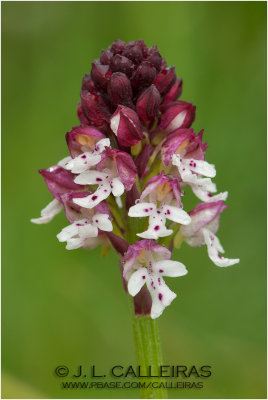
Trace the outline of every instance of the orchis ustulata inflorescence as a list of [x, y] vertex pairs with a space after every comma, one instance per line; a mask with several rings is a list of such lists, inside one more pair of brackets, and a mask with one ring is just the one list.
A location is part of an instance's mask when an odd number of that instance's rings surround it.
[[[111, 245], [122, 257], [121, 268], [124, 287], [134, 299], [136, 314], [151, 314], [152, 319], [158, 317], [176, 296], [165, 284], [162, 276], [175, 277], [186, 275], [187, 271], [184, 265], [177, 261], [170, 260], [173, 247], [179, 247], [184, 239], [190, 246], [207, 246], [208, 256], [217, 266], [224, 267], [238, 263], [238, 259], [223, 258], [220, 253], [224, 251], [216, 235], [220, 218], [228, 192], [216, 194], [216, 185], [210, 180], [216, 176], [216, 168], [205, 160], [206, 143], [202, 142], [203, 130], [196, 135], [190, 127], [195, 117], [195, 106], [183, 100], [177, 100], [182, 91], [182, 80], [176, 76], [174, 67], [167, 67], [165, 60], [159, 53], [156, 45], [148, 49], [142, 40], [126, 43], [117, 39], [107, 51], [103, 50], [99, 59], [93, 61], [91, 72], [83, 77], [80, 103], [78, 105], [78, 116], [81, 123], [65, 135], [70, 155], [56, 165], [40, 172], [55, 200], [41, 211], [41, 217], [31, 220], [36, 223], [47, 223], [64, 208], [69, 224], [57, 236], [59, 241], [67, 243], [66, 249], [86, 248], [90, 249], [100, 244], [106, 249]], [[188, 186], [201, 202], [192, 210], [187, 212], [180, 198]]]

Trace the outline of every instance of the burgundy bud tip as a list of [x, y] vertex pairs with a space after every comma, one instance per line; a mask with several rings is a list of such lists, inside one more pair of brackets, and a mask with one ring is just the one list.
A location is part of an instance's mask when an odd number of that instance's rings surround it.
[[87, 125], [89, 122], [87, 118], [85, 117], [82, 107], [81, 102], [79, 102], [77, 108], [77, 115], [82, 125]]
[[99, 127], [103, 126], [105, 122], [109, 120], [110, 115], [105, 103], [99, 95], [84, 91], [81, 91], [81, 103], [84, 115], [87, 118], [89, 122], [98, 127]]
[[112, 72], [121, 72], [125, 73], [128, 77], [130, 77], [133, 71], [134, 67], [134, 65], [131, 60], [119, 54], [116, 54], [116, 55], [112, 57], [110, 63], [110, 67]]
[[93, 62], [92, 65], [91, 75], [94, 82], [96, 86], [102, 89], [105, 89], [107, 85], [108, 81], [107, 77], [107, 73], [109, 69], [109, 66], [107, 65], [103, 65], [99, 63], [99, 60]]
[[162, 72], [158, 74], [154, 82], [154, 83], [156, 87], [159, 91], [162, 96], [164, 96], [170, 89], [174, 83], [176, 79], [175, 68], [173, 67], [169, 67], [171, 68], [165, 68]]
[[139, 64], [143, 59], [143, 53], [141, 48], [137, 45], [135, 45], [135, 42], [129, 42], [125, 47], [125, 48], [122, 54], [124, 56], [128, 58], [136, 64]]
[[100, 55], [100, 60], [101, 64], [105, 65], [109, 65], [112, 57], [113, 57], [113, 53], [108, 50], [106, 51], [107, 50], [102, 50], [101, 57]]
[[132, 86], [136, 89], [142, 89], [145, 87], [147, 87], [152, 84], [156, 76], [156, 69], [150, 62], [146, 61], [142, 62], [133, 75], [131, 79]]
[[135, 111], [130, 108], [124, 106], [118, 105], [117, 109], [110, 119], [110, 125], [111, 129], [117, 137], [118, 141], [122, 146], [129, 147], [135, 145], [140, 142], [143, 136], [143, 132], [141, 124], [138, 116]]
[[159, 92], [155, 86], [153, 85], [152, 84], [149, 88], [142, 92], [142, 93], [139, 97], [136, 104], [136, 110], [139, 117], [142, 122], [149, 122], [153, 120], [157, 117], [161, 101], [161, 97]]
[[113, 42], [113, 43], [109, 48], [110, 51], [115, 54], [121, 54], [124, 49], [126, 44], [125, 43], [125, 42], [119, 39], [118, 39]]
[[120, 72], [116, 72], [111, 75], [111, 78], [108, 87], [108, 94], [110, 97], [111, 102], [116, 106], [120, 104], [123, 105], [131, 107], [133, 104], [131, 99], [132, 97], [132, 88], [129, 80], [125, 74]]
[[181, 78], [177, 78], [175, 82], [172, 86], [171, 88], [166, 95], [163, 104], [163, 106], [165, 106], [174, 101], [181, 95], [182, 91], [182, 80]]
[[165, 109], [161, 117], [160, 128], [165, 130], [167, 133], [175, 131], [176, 129], [189, 128], [194, 120], [195, 116], [195, 107], [190, 103], [183, 101], [175, 101], [177, 102], [170, 103]]
[[97, 92], [97, 89], [95, 85], [91, 76], [91, 74], [86, 74], [83, 79], [82, 82], [82, 90], [84, 90], [92, 92]]
[[148, 52], [148, 56], [146, 60], [149, 62], [159, 71], [161, 67], [162, 63], [162, 58], [156, 46], [154, 46], [150, 48]]

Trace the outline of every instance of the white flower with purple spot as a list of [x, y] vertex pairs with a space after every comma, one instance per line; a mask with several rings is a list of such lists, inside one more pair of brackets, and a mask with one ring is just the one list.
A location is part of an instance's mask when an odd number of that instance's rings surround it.
[[132, 296], [136, 296], [145, 284], [152, 298], [151, 317], [153, 319], [158, 318], [166, 307], [176, 298], [176, 294], [168, 288], [162, 276], [173, 277], [179, 277], [187, 274], [186, 266], [179, 262], [170, 260], [171, 252], [164, 247], [159, 245], [152, 240], [142, 240], [135, 243], [129, 247], [122, 261], [123, 271], [123, 275], [127, 282], [128, 293]]
[[117, 198], [123, 194], [125, 190], [130, 190], [136, 178], [136, 167], [130, 155], [121, 151], [115, 149], [111, 150], [106, 150], [103, 159], [98, 165], [98, 170], [88, 170], [83, 172], [76, 177], [74, 181], [75, 183], [85, 185], [99, 185], [96, 191], [88, 196], [81, 199], [73, 199], [74, 203], [86, 208], [92, 208], [108, 197], [112, 193]]
[[220, 201], [208, 203], [204, 203], [197, 205], [195, 209], [189, 212], [192, 220], [188, 226], [182, 226], [180, 229], [181, 234], [184, 236], [185, 240], [190, 246], [195, 247], [206, 245], [207, 247], [209, 257], [213, 262], [216, 265], [220, 267], [225, 267], [233, 265], [239, 262], [239, 259], [229, 259], [222, 257], [220, 253], [225, 253], [218, 238], [214, 235], [218, 231], [220, 215], [227, 206], [224, 205], [224, 201]]
[[95, 145], [94, 151], [88, 151], [81, 154], [74, 158], [69, 160], [65, 166], [66, 169], [71, 171], [72, 173], [79, 174], [85, 171], [98, 164], [101, 160], [101, 155], [105, 150], [105, 148], [110, 146], [110, 140], [107, 138], [98, 141]]
[[140, 202], [129, 209], [128, 215], [131, 217], [149, 217], [149, 228], [144, 232], [138, 233], [137, 236], [147, 239], [157, 239], [161, 237], [169, 236], [173, 233], [173, 229], [167, 229], [165, 225], [167, 219], [180, 224], [188, 224], [192, 221], [190, 217], [180, 206], [180, 191], [178, 181], [167, 177], [162, 174], [149, 180], [144, 190], [141, 195]]
[[99, 230], [110, 232], [113, 230], [113, 227], [108, 214], [94, 214], [90, 220], [90, 218], [86, 218], [76, 221], [70, 225], [62, 229], [62, 231], [56, 236], [60, 242], [67, 242], [66, 249], [70, 250], [75, 249], [82, 247], [87, 246], [88, 242], [92, 238], [97, 238]]
[[210, 179], [216, 176], [216, 170], [214, 165], [210, 164], [203, 160], [198, 160], [191, 158], [184, 158], [178, 154], [174, 154], [172, 157], [172, 164], [177, 167], [180, 176], [183, 183], [191, 186], [194, 193], [200, 200], [208, 202], [216, 201], [221, 200], [227, 200], [228, 192], [219, 193], [218, 195], [212, 196], [211, 193], [215, 193], [217, 191], [216, 186]]

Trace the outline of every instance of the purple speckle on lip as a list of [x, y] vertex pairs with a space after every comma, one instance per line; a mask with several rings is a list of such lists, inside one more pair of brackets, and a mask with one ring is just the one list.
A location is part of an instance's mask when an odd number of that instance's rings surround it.
[[144, 209], [145, 212], [149, 212], [149, 209]]
[[99, 197], [95, 195], [93, 195], [92, 198], [93, 201], [97, 199]]
[[98, 223], [100, 221], [96, 219], [95, 222]]
[[143, 275], [142, 278], [143, 279], [145, 280], [146, 278], [147, 277]]
[[105, 189], [104, 191], [106, 194], [107, 190], [107, 189]]
[[76, 226], [83, 226], [83, 224], [77, 223]]
[[160, 211], [158, 209], [157, 213], [160, 214]]
[[85, 159], [86, 157], [85, 153], [84, 155], [81, 156], [82, 159]]
[[159, 273], [163, 273], [165, 271], [163, 269], [159, 269]]
[[169, 209], [168, 208], [165, 214], [167, 215], [170, 215], [171, 214]]
[[161, 301], [163, 297], [163, 294], [159, 293], [158, 296], [159, 300]]
[[97, 182], [101, 182], [103, 180], [101, 178], [97, 177], [96, 180]]
[[159, 224], [158, 226], [157, 224], [154, 228], [155, 231], [158, 231], [160, 228]]

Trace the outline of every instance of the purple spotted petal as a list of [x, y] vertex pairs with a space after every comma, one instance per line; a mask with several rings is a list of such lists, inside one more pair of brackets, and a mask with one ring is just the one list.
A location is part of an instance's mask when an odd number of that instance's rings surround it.
[[47, 169], [40, 169], [39, 172], [43, 177], [49, 190], [52, 194], [57, 200], [61, 201], [61, 195], [68, 192], [76, 190], [83, 190], [84, 186], [74, 183], [74, 178], [77, 176], [66, 170], [58, 165], [55, 165]]
[[96, 142], [106, 137], [103, 133], [96, 129], [92, 127], [88, 126], [77, 126], [73, 127], [71, 131], [67, 132], [66, 137], [67, 144], [71, 155], [73, 158], [82, 153], [81, 146], [89, 147], [93, 152]]

